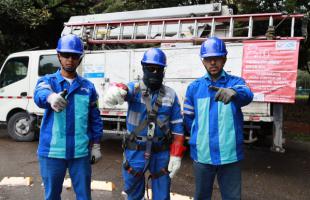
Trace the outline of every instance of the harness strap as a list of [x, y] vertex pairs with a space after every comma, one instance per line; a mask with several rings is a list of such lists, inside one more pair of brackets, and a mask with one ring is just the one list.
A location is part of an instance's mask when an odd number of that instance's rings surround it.
[[[144, 144], [140, 144], [134, 141], [126, 140], [123, 145], [124, 149], [133, 150], [141, 151], [145, 151], [146, 149], [146, 145]], [[168, 142], [164, 142], [164, 143], [159, 146], [160, 145], [152, 145], [152, 152], [155, 153], [161, 152], [164, 151], [168, 151], [170, 147], [170, 143]], [[166, 140], [165, 138], [164, 140]]]
[[161, 121], [161, 120], [157, 118], [156, 123], [159, 127], [164, 133], [166, 136], [170, 135], [169, 121], [168, 123], [167, 120], [168, 122], [168, 117], [165, 121]]
[[[151, 99], [144, 84], [142, 83], [140, 83], [140, 84], [142, 88], [142, 97], [145, 103], [147, 111], [147, 118], [140, 123], [131, 134], [138, 136], [141, 131], [145, 129], [150, 122], [153, 122], [159, 126], [162, 131], [166, 134], [168, 134], [170, 131], [169, 127], [166, 125], [165, 127], [163, 121], [162, 123], [160, 119], [157, 119], [157, 115], [159, 107], [162, 105], [162, 98], [164, 97], [165, 93], [165, 89], [163, 85], [161, 87], [159, 90], [159, 92], [156, 100], [152, 108]], [[168, 127], [168, 130], [164, 130], [167, 129]]]
[[[139, 173], [141, 174], [139, 179], [135, 181], [131, 188], [130, 188], [125, 192], [128, 193], [130, 192], [135, 188], [138, 183], [140, 178], [144, 177], [144, 175], [150, 164], [150, 160], [152, 152], [161, 151], [166, 148], [169, 149], [169, 144], [170, 143], [166, 142], [159, 147], [160, 149], [156, 150], [157, 147], [153, 145], [153, 142], [155, 127], [157, 124], [161, 130], [165, 126], [157, 117], [158, 110], [162, 103], [162, 99], [165, 94], [165, 90], [163, 84], [159, 90], [157, 98], [152, 108], [151, 98], [148, 92], [143, 88], [141, 88], [142, 92], [142, 97], [145, 103], [147, 111], [147, 119], [140, 123], [131, 134], [131, 140], [124, 139], [124, 147], [128, 149], [131, 148], [137, 150], [139, 149], [144, 150], [145, 163], [143, 171]], [[135, 139], [139, 136], [140, 132], [146, 128], [148, 126], [147, 140], [146, 141], [144, 147], [139, 147]], [[127, 160], [124, 164], [124, 168], [130, 173], [134, 174], [135, 177], [139, 174], [130, 167]], [[168, 130], [164, 130], [165, 135], [169, 137], [170, 130], [168, 126]], [[145, 87], [144, 83], [141, 83]]]
[[[134, 170], [129, 164], [129, 163], [126, 159], [126, 161], [123, 165], [124, 169], [130, 174], [131, 174], [136, 177], [140, 177], [141, 176], [145, 174], [139, 171]], [[148, 181], [150, 179], [156, 179], [161, 177], [162, 176], [169, 174], [169, 172], [167, 168], [166, 166], [166, 168], [162, 168], [159, 172], [150, 174], [148, 177]]]
[[131, 174], [136, 177], [139, 177], [145, 174], [141, 173], [143, 172], [136, 171], [130, 166], [127, 160], [126, 160], [124, 164], [123, 165], [124, 169], [130, 174]]
[[156, 179], [162, 176], [169, 174], [168, 168], [166, 167], [167, 168], [162, 168], [159, 172], [155, 173], [153, 173], [149, 176], [151, 177], [149, 178]]

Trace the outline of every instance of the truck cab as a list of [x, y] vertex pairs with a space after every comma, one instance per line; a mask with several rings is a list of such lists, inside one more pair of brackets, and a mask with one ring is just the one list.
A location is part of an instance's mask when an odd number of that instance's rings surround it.
[[43, 110], [36, 106], [33, 100], [34, 87], [38, 79], [46, 74], [55, 72], [60, 65], [55, 50], [45, 50], [43, 51], [29, 51], [14, 53], [8, 56], [1, 68], [0, 75], [0, 122], [7, 124], [8, 132], [11, 138], [17, 141], [33, 141], [36, 137], [36, 131], [37, 127], [35, 125], [37, 118], [34, 114], [39, 115], [43, 115]]

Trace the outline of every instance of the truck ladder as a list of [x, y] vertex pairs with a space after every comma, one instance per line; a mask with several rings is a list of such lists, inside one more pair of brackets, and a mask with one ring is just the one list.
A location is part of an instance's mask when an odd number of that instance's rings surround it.
[[[239, 15], [217, 16], [195, 17], [161, 19], [146, 19], [136, 20], [114, 21], [104, 21], [76, 23], [65, 23], [65, 28], [71, 33], [79, 35], [81, 38], [89, 44], [130, 44], [153, 43], [166, 43], [187, 42], [191, 42], [195, 43], [204, 41], [206, 37], [216, 36], [225, 40], [267, 39], [265, 33], [269, 27], [274, 27], [274, 21], [277, 20], [279, 25], [285, 20], [291, 20], [291, 25], [289, 33], [286, 35], [276, 36], [277, 39], [294, 37], [296, 38], [303, 39], [303, 37], [296, 37], [294, 31], [296, 19], [301, 19], [305, 16], [302, 14], [296, 14], [288, 15], [280, 13], [265, 13], [263, 14], [249, 14]], [[263, 35], [254, 36], [253, 33], [255, 22], [265, 22], [266, 26], [266, 30]]]

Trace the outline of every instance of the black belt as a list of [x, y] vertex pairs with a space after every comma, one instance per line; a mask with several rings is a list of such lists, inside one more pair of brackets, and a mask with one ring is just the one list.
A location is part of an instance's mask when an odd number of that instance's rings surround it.
[[[146, 145], [144, 144], [140, 144], [135, 141], [132, 141], [126, 140], [123, 145], [124, 149], [133, 150], [141, 151], [145, 151], [146, 149]], [[154, 143], [152, 146], [152, 152], [154, 152], [155, 153], [169, 150], [170, 146], [171, 145], [167, 142], [164, 142], [166, 143], [155, 145]]]

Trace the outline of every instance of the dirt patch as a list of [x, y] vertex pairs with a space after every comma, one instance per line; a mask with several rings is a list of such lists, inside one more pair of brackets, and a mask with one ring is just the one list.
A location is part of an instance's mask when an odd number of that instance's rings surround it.
[[310, 136], [310, 123], [299, 122], [293, 121], [284, 121], [284, 132], [287, 134], [297, 134], [306, 135]]
[[310, 105], [308, 105], [306, 100], [304, 99], [302, 100], [297, 100], [295, 104], [284, 104], [283, 109], [284, 119], [283, 126], [285, 137], [291, 139], [305, 141], [310, 141]]
[[283, 104], [284, 121], [288, 121], [301, 122], [308, 124], [310, 123], [310, 105], [307, 104], [307, 100], [305, 99], [301, 99], [299, 100], [295, 100], [297, 101], [293, 104]]

